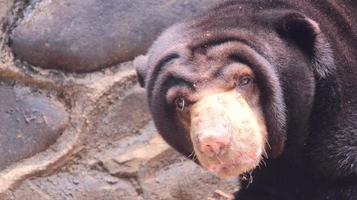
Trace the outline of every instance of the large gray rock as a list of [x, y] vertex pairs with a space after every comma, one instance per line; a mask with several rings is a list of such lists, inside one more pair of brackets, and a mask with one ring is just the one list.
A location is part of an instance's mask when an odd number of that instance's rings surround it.
[[122, 93], [123, 97], [114, 98], [107, 103], [110, 105], [105, 105], [99, 113], [94, 122], [95, 131], [96, 133], [94, 137], [110, 138], [111, 142], [115, 141], [132, 134], [137, 132], [149, 122], [151, 118], [149, 112], [145, 92], [142, 88], [135, 86], [133, 89], [126, 93], [122, 91], [113, 91], [118, 93]]
[[64, 106], [58, 101], [39, 91], [25, 87], [19, 86], [12, 86], [0, 81], [0, 156], [0, 171], [15, 162], [33, 155], [46, 149], [49, 145], [53, 144], [65, 128], [68, 121], [68, 115]]
[[118, 1], [114, 0], [79, 0], [75, 1], [69, 0], [56, 1], [44, 0], [36, 6], [35, 10], [25, 12], [25, 17], [14, 30], [12, 34], [12, 45], [14, 53], [21, 59], [33, 65], [45, 68], [51, 68], [60, 69], [73, 72], [85, 72], [97, 70], [114, 64], [130, 60], [139, 54], [145, 53], [148, 47], [161, 31], [166, 27], [183, 18], [191, 16], [199, 10], [206, 9], [218, 1], [212, 0], [144, 0], [122, 0]]

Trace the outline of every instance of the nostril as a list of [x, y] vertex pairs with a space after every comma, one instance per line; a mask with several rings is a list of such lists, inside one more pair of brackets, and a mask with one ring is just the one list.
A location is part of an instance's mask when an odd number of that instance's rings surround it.
[[200, 146], [200, 150], [205, 154], [210, 157], [224, 154], [225, 152], [226, 154], [229, 145], [229, 141], [224, 139], [216, 138], [208, 138], [203, 140], [202, 139]]
[[223, 151], [225, 148], [225, 144], [218, 142], [217, 147], [218, 145], [219, 151]]
[[215, 153], [219, 154], [224, 153], [227, 148], [227, 144], [223, 142], [216, 141], [215, 143], [214, 141], [214, 146], [213, 148], [215, 152]]

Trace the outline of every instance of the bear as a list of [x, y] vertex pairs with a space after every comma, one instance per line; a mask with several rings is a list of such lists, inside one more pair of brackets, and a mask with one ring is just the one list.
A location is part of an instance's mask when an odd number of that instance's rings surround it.
[[164, 31], [156, 40], [146, 54], [135, 63], [139, 84], [146, 89], [149, 109], [158, 132], [169, 145], [204, 168], [222, 178], [240, 177], [241, 190], [234, 194], [237, 200], [303, 200], [325, 200], [329, 199], [348, 200], [357, 199], [357, 9], [357, 2], [352, 0], [341, 1], [335, 0], [236, 0], [224, 2], [190, 19], [185, 19]]

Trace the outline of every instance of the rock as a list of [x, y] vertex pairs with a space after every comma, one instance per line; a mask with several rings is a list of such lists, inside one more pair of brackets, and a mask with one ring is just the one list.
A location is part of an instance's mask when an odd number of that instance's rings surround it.
[[138, 131], [149, 122], [151, 118], [148, 109], [145, 91], [137, 86], [131, 90], [121, 99], [113, 100], [113, 104], [108, 106], [104, 112], [101, 112], [97, 118], [96, 125], [96, 129], [97, 135], [101, 135], [104, 137], [112, 137], [116, 139], [119, 139], [127, 135], [134, 133]]
[[170, 150], [170, 148], [157, 133], [147, 144], [139, 144], [127, 149], [126, 153], [121, 153], [103, 161], [103, 167], [113, 176], [129, 178], [130, 177], [136, 177], [137, 173], [142, 166], [146, 165], [146, 163], [154, 159], [161, 154], [164, 154], [165, 152]]
[[[13, 200], [52, 200], [56, 199], [77, 200], [116, 200], [120, 199], [131, 200], [139, 200], [140, 198], [131, 182], [127, 180], [121, 180], [104, 173], [97, 171], [88, 171], [84, 168], [80, 167], [78, 168], [74, 168], [72, 172], [61, 171], [46, 178], [39, 178], [25, 181], [14, 191], [12, 195], [8, 195], [7, 198], [14, 197]], [[77, 180], [74, 183], [73, 180]]]
[[0, 171], [11, 164], [22, 159], [32, 156], [39, 152], [44, 150], [54, 143], [61, 134], [67, 125], [68, 121], [68, 114], [64, 105], [50, 95], [42, 92], [35, 89], [22, 86], [12, 86], [7, 83], [0, 81], [0, 148]]
[[14, 3], [14, 0], [0, 0], [0, 23], [1, 25], [3, 21], [10, 10]]
[[106, 177], [104, 178], [105, 182], [109, 183], [110, 184], [115, 184], [119, 182], [119, 179], [115, 177], [109, 176], [110, 177]]
[[74, 200], [107, 200], [116, 200], [120, 199], [131, 200], [138, 200], [139, 198], [138, 194], [137, 194], [135, 189], [131, 184], [129, 181], [120, 180], [116, 180], [118, 181], [113, 185], [108, 186], [101, 183], [98, 183], [98, 185], [87, 186], [84, 190], [77, 191], [73, 196]]
[[25, 181], [22, 185], [13, 195], [13, 199], [16, 200], [51, 200], [51, 198], [43, 191], [35, 185], [29, 181]]
[[[75, 1], [31, 0], [26, 1], [0, 0], [0, 30], [1, 53], [0, 60], [0, 171], [6, 168], [11, 169], [15, 173], [21, 173], [24, 168], [37, 166], [35, 157], [24, 166], [20, 160], [30, 157], [48, 148], [66, 131], [65, 137], [61, 139], [61, 147], [72, 144], [71, 136], [80, 133], [73, 155], [64, 156], [55, 164], [40, 173], [25, 175], [26, 180], [0, 195], [0, 200], [42, 200], [55, 199], [78, 200], [112, 200], [121, 199], [125, 200], [188, 199], [219, 199], [215, 192], [217, 188], [229, 194], [237, 186], [236, 182], [231, 183], [220, 180], [186, 159], [171, 148], [160, 138], [150, 117], [145, 92], [128, 79], [128, 83], [112, 77], [124, 68], [119, 66], [101, 73], [81, 75], [33, 70], [23, 63], [13, 59], [12, 55], [37, 67], [58, 69], [70, 72], [86, 72], [95, 71], [130, 59], [145, 52], [154, 38], [167, 26], [217, 2], [213, 0], [149, 0], [145, 1], [137, 0], [79, 0]], [[81, 112], [83, 105], [72, 104], [77, 107], [68, 108], [55, 92], [37, 88], [37, 84], [45, 85], [48, 81], [54, 84], [69, 83], [63, 90], [78, 91], [78, 95], [68, 96], [68, 102], [78, 102], [84, 97], [93, 97], [84, 102], [87, 110]], [[87, 80], [103, 80], [107, 81], [105, 86], [98, 83], [97, 87], [109, 88], [103, 94], [95, 93], [100, 90], [86, 90]], [[20, 85], [13, 81], [4, 81], [5, 77], [26, 80], [28, 85]], [[124, 69], [133, 69], [131, 62]], [[45, 153], [41, 158], [45, 158], [53, 155]], [[71, 118], [70, 128], [66, 129]], [[6, 40], [1, 41], [4, 35]], [[16, 167], [10, 166], [17, 163]]]
[[159, 135], [155, 135], [148, 143], [138, 148], [132, 150], [130, 149], [124, 154], [119, 155], [113, 159], [115, 160], [115, 161], [119, 163], [126, 163], [133, 160], [149, 160], [156, 157], [157, 156], [170, 148], [164, 140]]
[[147, 164], [143, 170], [139, 172], [139, 179], [143, 192], [143, 198], [152, 200], [156, 199], [169, 200], [199, 200], [211, 198], [214, 199], [218, 199], [216, 192], [217, 190], [224, 191], [224, 193], [231, 194], [237, 190], [238, 190], [238, 180], [232, 180], [226, 181], [214, 176], [203, 169], [193, 162], [182, 158], [182, 161], [163, 167], [160, 169], [151, 169], [152, 166]]
[[56, 1], [48, 0], [44, 0], [38, 3], [32, 11], [25, 12], [25, 17], [13, 31], [12, 36], [12, 48], [17, 57], [35, 66], [46, 68], [50, 68], [73, 72], [87, 72], [96, 70], [129, 60], [140, 54], [145, 53], [148, 47], [161, 31], [166, 27], [183, 18], [191, 16], [198, 11], [205, 9], [218, 2], [214, 0], [197, 0], [193, 1], [185, 0], [148, 0], [144, 1], [140, 0], [79, 0], [75, 1], [69, 0]]

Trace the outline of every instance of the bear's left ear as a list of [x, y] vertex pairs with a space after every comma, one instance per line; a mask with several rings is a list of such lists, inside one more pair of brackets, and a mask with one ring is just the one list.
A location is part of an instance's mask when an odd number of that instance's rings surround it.
[[297, 12], [289, 12], [291, 13], [286, 13], [279, 17], [277, 28], [278, 32], [281, 36], [290, 40], [296, 43], [310, 58], [316, 74], [318, 78], [324, 78], [335, 71], [335, 67], [334, 63], [333, 54], [327, 39], [321, 31], [318, 23], [302, 14]]
[[133, 64], [136, 70], [137, 77], [140, 85], [141, 87], [145, 87], [145, 82], [148, 69], [147, 64], [147, 60], [148, 60], [147, 56], [142, 55], [135, 58]]

